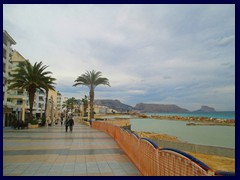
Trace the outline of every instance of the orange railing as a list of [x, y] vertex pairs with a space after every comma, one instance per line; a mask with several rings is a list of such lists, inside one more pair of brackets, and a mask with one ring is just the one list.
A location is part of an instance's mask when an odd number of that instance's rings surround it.
[[92, 124], [93, 128], [103, 131], [107, 133], [112, 137], [113, 137], [120, 147], [126, 154], [144, 176], [208, 176], [221, 175], [218, 174], [206, 165], [192, 156], [186, 153], [176, 149], [164, 148], [160, 149], [156, 144], [149, 139], [145, 138], [139, 138], [137, 135], [112, 124], [104, 122], [98, 122], [94, 121]]

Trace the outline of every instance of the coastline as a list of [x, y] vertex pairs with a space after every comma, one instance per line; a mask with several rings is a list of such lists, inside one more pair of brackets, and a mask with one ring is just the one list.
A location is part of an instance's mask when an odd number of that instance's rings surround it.
[[[195, 157], [213, 169], [216, 170], [226, 171], [235, 172], [235, 158], [231, 158], [222, 156], [206, 154], [198, 153], [188, 151], [184, 151], [187, 153]], [[162, 134], [150, 132], [146, 132], [140, 131], [142, 132], [134, 131], [136, 133], [141, 137], [158, 140], [161, 140], [173, 142], [182, 142], [184, 141], [180, 141], [177, 137], [168, 135], [169, 134]], [[122, 127], [130, 126], [130, 119], [124, 118], [119, 118], [110, 119], [103, 121], [109, 123]], [[177, 119], [180, 120], [184, 120], [182, 119]], [[174, 120], [176, 119], [172, 119], [170, 120]]]

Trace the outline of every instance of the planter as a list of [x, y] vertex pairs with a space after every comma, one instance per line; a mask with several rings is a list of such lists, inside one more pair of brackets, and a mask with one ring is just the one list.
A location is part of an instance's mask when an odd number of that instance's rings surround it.
[[28, 126], [29, 130], [30, 129], [38, 128], [39, 127], [38, 124], [34, 125], [33, 125], [29, 123]]

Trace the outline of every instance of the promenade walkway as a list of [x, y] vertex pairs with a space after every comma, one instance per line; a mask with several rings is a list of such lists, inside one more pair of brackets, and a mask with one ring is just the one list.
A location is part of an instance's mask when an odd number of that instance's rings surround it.
[[80, 124], [76, 124], [73, 129], [73, 133], [67, 132], [66, 134], [64, 127], [59, 125], [51, 127], [45, 127], [34, 129], [29, 129], [17, 130], [4, 128], [3, 133], [3, 175], [6, 176], [141, 176], [140, 172], [135, 167], [113, 139], [107, 134], [87, 126]]

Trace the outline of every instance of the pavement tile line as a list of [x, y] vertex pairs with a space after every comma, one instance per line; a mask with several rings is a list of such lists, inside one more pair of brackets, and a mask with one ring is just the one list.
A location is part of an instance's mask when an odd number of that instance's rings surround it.
[[59, 125], [51, 127], [44, 127], [33, 129], [16, 130], [7, 128], [3, 130], [3, 176], [139, 176], [141, 175], [137, 168], [132, 163], [114, 140], [109, 135], [105, 133], [84, 125], [76, 123], [72, 133], [68, 132], [66, 133], [64, 128]]
[[4, 155], [12, 155], [10, 156], [19, 155], [27, 155], [25, 156], [32, 155], [41, 155], [50, 154], [67, 155], [72, 155], [70, 154], [77, 155], [86, 155], [103, 154], [125, 154], [118, 148], [114, 148], [110, 149], [80, 149], [76, 150], [62, 149], [40, 150], [8, 150], [3, 152]]

